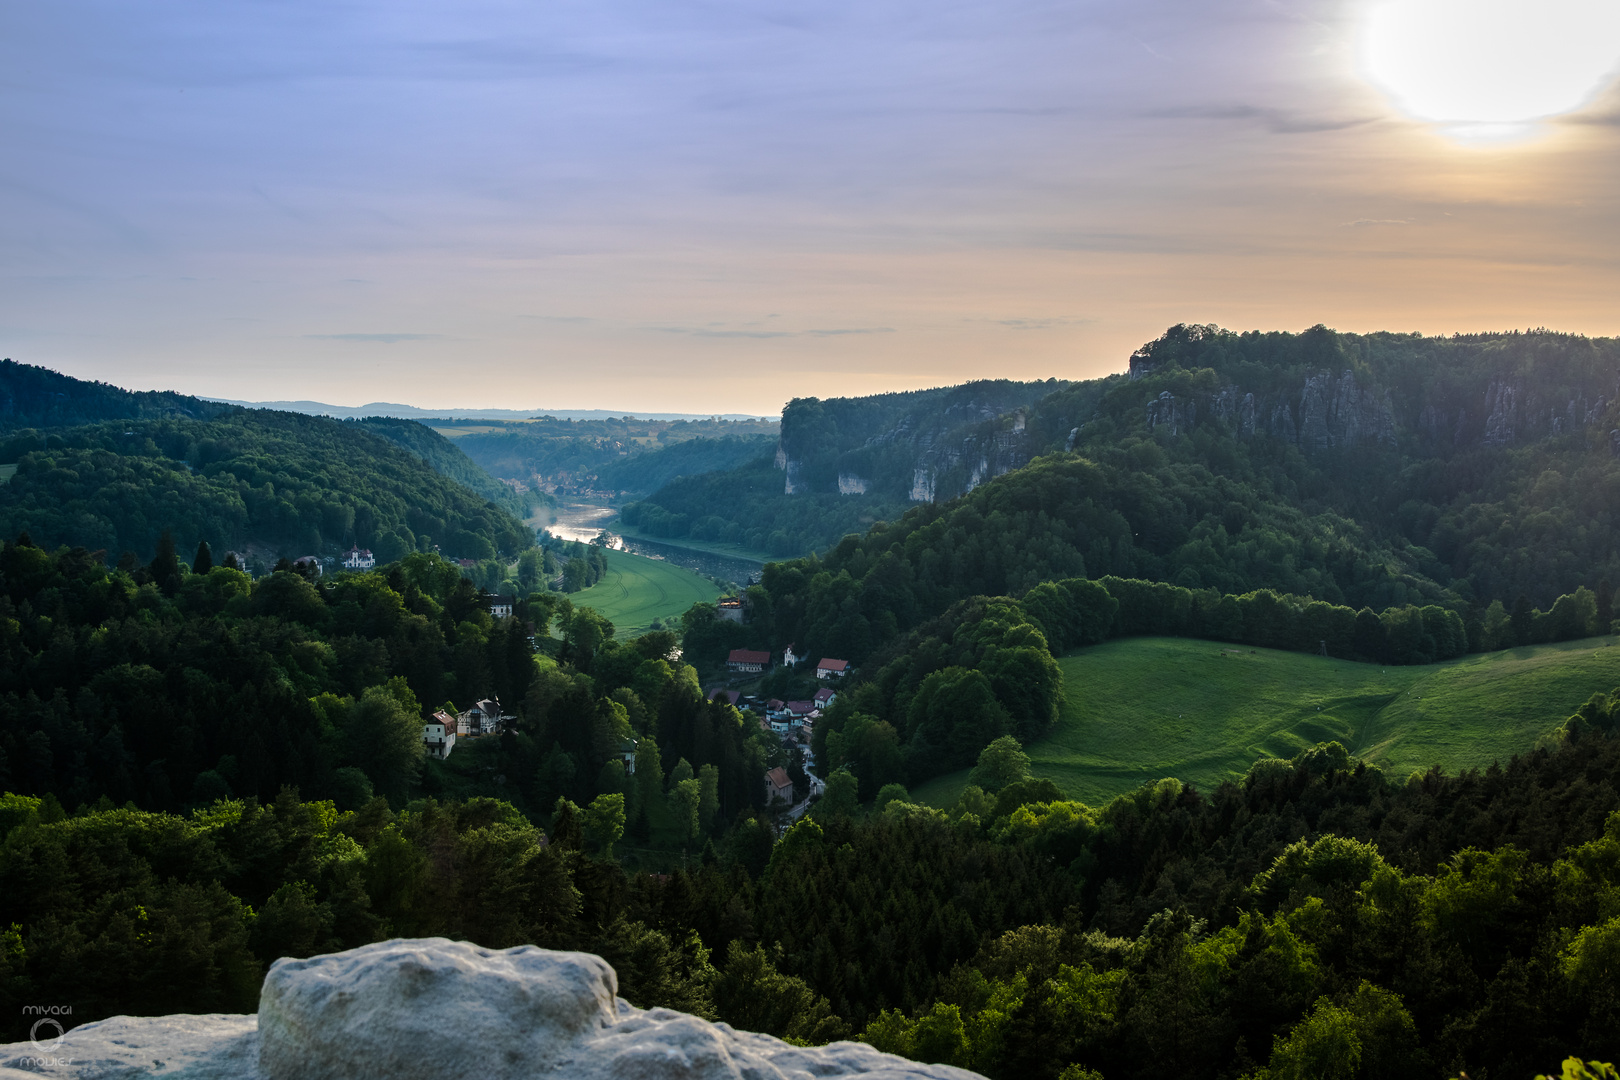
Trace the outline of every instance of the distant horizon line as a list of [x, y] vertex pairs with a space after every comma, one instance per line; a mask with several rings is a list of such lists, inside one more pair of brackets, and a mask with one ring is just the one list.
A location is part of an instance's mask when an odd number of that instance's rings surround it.
[[309, 400], [252, 401], [204, 395], [194, 395], [202, 400], [252, 408], [271, 409], [340, 418], [378, 417], [415, 420], [439, 418], [457, 420], [524, 420], [550, 417], [561, 420], [622, 418], [665, 421], [720, 419], [730, 421], [780, 421], [780, 414], [643, 412], [631, 410], [593, 409], [560, 409], [538, 408], [521, 410], [496, 408], [428, 409], [399, 403], [373, 402], [357, 406], [344, 406]]

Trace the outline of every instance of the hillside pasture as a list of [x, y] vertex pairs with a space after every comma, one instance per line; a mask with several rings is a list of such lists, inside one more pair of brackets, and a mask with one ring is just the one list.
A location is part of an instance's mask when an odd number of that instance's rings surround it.
[[[1390, 667], [1189, 639], [1134, 638], [1084, 648], [1060, 659], [1067, 699], [1052, 734], [1027, 748], [1035, 776], [1051, 778], [1070, 797], [1095, 805], [1160, 777], [1174, 777], [1209, 790], [1224, 780], [1241, 778], [1256, 759], [1289, 756], [1317, 742], [1334, 740], [1397, 778], [1438, 765], [1450, 772], [1505, 761], [1532, 748], [1592, 694], [1620, 687], [1620, 651], [1605, 637], [1478, 654], [1435, 665]], [[935, 806], [952, 803], [967, 781], [967, 770], [920, 784], [915, 796]]]
[[676, 621], [696, 602], [714, 602], [720, 596], [720, 588], [710, 580], [670, 563], [621, 551], [607, 550], [608, 569], [603, 578], [590, 587], [567, 597], [574, 605], [594, 608], [614, 624], [617, 638], [623, 639], [646, 632], [655, 620], [668, 624]]

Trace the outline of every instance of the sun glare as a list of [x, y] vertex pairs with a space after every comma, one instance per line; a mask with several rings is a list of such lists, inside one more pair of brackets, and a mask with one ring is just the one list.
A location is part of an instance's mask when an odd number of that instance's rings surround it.
[[1408, 114], [1471, 134], [1487, 134], [1493, 129], [1517, 130], [1534, 121], [1568, 112], [1589, 103], [1620, 68], [1620, 0], [1386, 0], [1368, 7], [1361, 32], [1361, 62], [1365, 75]]

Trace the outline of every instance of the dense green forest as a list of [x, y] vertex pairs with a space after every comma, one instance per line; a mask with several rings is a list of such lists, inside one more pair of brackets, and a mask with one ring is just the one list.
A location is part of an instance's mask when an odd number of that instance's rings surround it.
[[1573, 1051], [1592, 1058], [1620, 1052], [1620, 1001], [1613, 975], [1620, 938], [1620, 744], [1614, 696], [1595, 698], [1571, 718], [1562, 743], [1485, 772], [1390, 781], [1329, 743], [1289, 761], [1260, 761], [1245, 779], [1206, 793], [1166, 780], [1097, 808], [1063, 801], [1048, 784], [1025, 778], [1015, 743], [985, 755], [973, 786], [949, 813], [914, 806], [897, 786], [863, 810], [843, 781], [779, 843], [761, 819], [742, 816], [725, 841], [665, 877], [624, 870], [624, 796], [556, 802], [545, 832], [503, 800], [365, 802], [352, 811], [284, 789], [272, 800], [221, 800], [183, 815], [88, 805], [69, 815], [54, 796], [7, 795], [0, 804], [1, 1013], [16, 1018], [20, 1001], [74, 1001], [76, 1022], [114, 1013], [250, 1011], [267, 962], [399, 935], [444, 934], [498, 947], [526, 942], [596, 951], [616, 966], [622, 995], [812, 1042], [856, 1034], [884, 1049], [977, 1069], [994, 1078], [1277, 1077], [1529, 1076]]
[[[637, 780], [664, 779], [660, 759], [685, 767], [684, 781], [713, 768], [713, 813], [727, 821], [760, 802], [763, 769], [782, 762], [780, 744], [726, 706], [705, 702], [691, 669], [670, 661], [678, 643], [668, 631], [619, 642], [609, 622], [553, 593], [535, 593], [520, 603], [516, 618], [492, 619], [479, 592], [457, 567], [436, 556], [413, 554], [384, 573], [343, 574], [317, 585], [288, 570], [255, 580], [223, 566], [193, 573], [170, 554], [132, 572], [107, 569], [82, 549], [45, 551], [23, 540], [0, 548], [0, 784], [75, 806], [105, 798], [154, 810], [179, 810], [233, 795], [270, 800], [285, 784], [352, 809], [377, 791], [398, 805], [417, 793], [439, 794], [464, 782], [435, 762], [423, 763], [422, 716], [445, 702], [464, 708], [493, 695], [514, 718], [506, 735], [475, 742], [456, 762], [478, 758], [504, 798], [530, 813], [547, 811], [561, 795], [585, 802], [606, 791], [628, 792], [631, 834], [644, 840], [666, 825], [662, 788], [641, 798], [626, 786], [625, 742], [632, 745]], [[556, 658], [537, 662], [531, 632]]]
[[741, 545], [749, 550], [790, 557], [831, 545], [843, 537], [905, 512], [904, 501], [875, 495], [845, 496], [821, 493], [787, 496], [782, 493], [782, 474], [767, 454], [733, 470], [685, 476], [665, 484], [651, 500], [626, 503], [620, 511], [623, 523], [656, 538], [678, 540], [684, 538]]
[[45, 368], [0, 359], [0, 434], [20, 429], [78, 425], [118, 419], [147, 419], [170, 418], [209, 419], [236, 411], [234, 406], [171, 392], [133, 392], [104, 383], [79, 380]]
[[403, 447], [430, 466], [433, 470], [495, 504], [521, 520], [527, 517], [536, 499], [532, 493], [520, 494], [511, 486], [496, 480], [465, 455], [460, 448], [429, 427], [415, 421], [382, 417], [368, 417], [360, 420], [344, 422], [358, 424], [367, 430]]
[[259, 545], [289, 556], [332, 553], [357, 543], [385, 562], [436, 545], [447, 555], [476, 559], [512, 557], [534, 544], [532, 533], [511, 514], [435, 471], [416, 455], [356, 424], [297, 414], [238, 410], [213, 420], [132, 420], [40, 431], [16, 431], [0, 443], [0, 460], [18, 462], [14, 477], [0, 487], [0, 527], [12, 536], [26, 530], [41, 543], [77, 545], [106, 552], [113, 560], [126, 551], [146, 560], [164, 529], [187, 551], [204, 538], [221, 551]]

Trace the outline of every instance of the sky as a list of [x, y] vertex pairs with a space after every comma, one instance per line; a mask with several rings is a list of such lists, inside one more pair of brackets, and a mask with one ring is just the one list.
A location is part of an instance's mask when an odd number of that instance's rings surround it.
[[1179, 321], [1246, 329], [1461, 332], [1542, 326], [1593, 335], [1620, 335], [1620, 5], [1616, 0], [819, 0], [815, 3], [663, 0], [322, 0], [12, 0], [0, 13], [0, 355], [119, 385], [251, 400], [394, 401], [429, 407], [575, 408], [773, 414], [791, 397], [863, 394], [988, 378], [1087, 378], [1123, 370], [1133, 349]]

